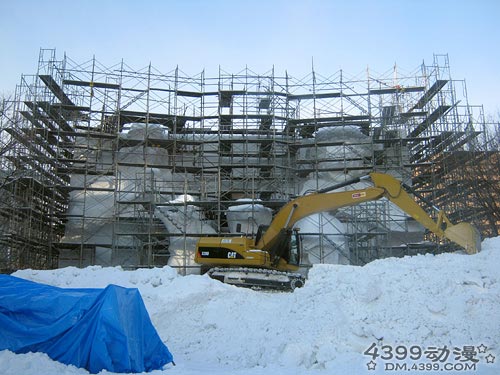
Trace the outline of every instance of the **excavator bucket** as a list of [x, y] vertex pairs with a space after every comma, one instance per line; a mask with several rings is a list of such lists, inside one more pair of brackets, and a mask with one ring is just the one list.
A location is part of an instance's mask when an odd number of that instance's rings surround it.
[[455, 225], [450, 225], [445, 229], [444, 234], [445, 237], [463, 247], [468, 254], [473, 254], [478, 253], [481, 249], [481, 237], [479, 231], [472, 225], [468, 223], [463, 222]]

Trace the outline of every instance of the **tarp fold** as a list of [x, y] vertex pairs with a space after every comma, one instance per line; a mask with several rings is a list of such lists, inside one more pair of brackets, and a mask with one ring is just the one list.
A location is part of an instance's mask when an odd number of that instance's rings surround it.
[[60, 362], [87, 369], [90, 373], [97, 373], [104, 369], [113, 372], [147, 372], [158, 369], [173, 361], [172, 355], [160, 338], [154, 327], [138, 290], [111, 285], [103, 289], [66, 289], [37, 283], [7, 275], [0, 275], [0, 350], [7, 349], [16, 353], [39, 352], [45, 353], [51, 358]]

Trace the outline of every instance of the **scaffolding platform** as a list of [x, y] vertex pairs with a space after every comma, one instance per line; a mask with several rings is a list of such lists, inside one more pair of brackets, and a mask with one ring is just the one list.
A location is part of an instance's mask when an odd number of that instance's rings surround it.
[[[484, 128], [472, 119], [465, 90], [455, 90], [461, 83], [451, 79], [447, 56], [436, 55], [430, 67], [424, 64], [414, 75], [392, 71], [381, 76], [350, 79], [342, 71], [324, 76], [313, 73], [301, 78], [276, 75], [274, 70], [259, 75], [247, 68], [236, 74], [220, 70], [217, 77], [207, 77], [204, 72], [189, 77], [175, 68], [175, 74], [158, 74], [158, 70], [134, 71], [123, 63], [106, 68], [94, 58], [89, 64], [79, 65], [67, 58], [57, 59], [55, 50], [41, 50], [37, 72], [31, 82], [23, 79], [16, 93], [16, 121], [3, 133], [16, 144], [0, 159], [4, 166], [20, 172], [6, 177], [0, 210], [6, 226], [0, 237], [0, 268], [57, 267], [59, 249], [64, 252], [65, 264], [83, 265], [95, 262], [96, 247], [109, 248], [113, 255], [127, 254], [138, 263], [126, 266], [153, 266], [160, 246], [151, 239], [162, 235], [162, 262], [169, 256], [167, 239], [182, 239], [191, 244], [201, 234], [187, 227], [208, 225], [217, 232], [208, 235], [241, 235], [230, 232], [227, 212], [230, 207], [245, 204], [265, 206], [274, 213], [307, 186], [315, 186], [377, 171], [384, 171], [401, 177], [423, 195], [452, 208], [466, 219], [472, 214], [463, 192], [473, 189], [460, 178], [460, 168]], [[390, 210], [386, 208], [376, 219], [370, 216], [371, 206], [364, 205], [338, 214], [344, 224], [360, 235], [345, 235], [347, 245], [339, 250], [353, 263], [360, 264], [398, 252], [389, 242]], [[163, 227], [154, 209], [163, 210], [179, 221]], [[318, 236], [321, 246], [331, 246], [326, 232], [318, 225], [317, 233], [307, 232], [307, 237]], [[108, 238], [89, 241], [100, 227], [109, 228]], [[33, 247], [32, 257], [23, 259], [20, 255], [28, 245]], [[68, 242], [71, 233], [79, 233], [79, 241]], [[401, 253], [414, 251], [415, 246], [409, 244]], [[192, 199], [188, 202], [176, 202], [182, 196]], [[371, 234], [365, 229], [369, 226], [374, 228]]]

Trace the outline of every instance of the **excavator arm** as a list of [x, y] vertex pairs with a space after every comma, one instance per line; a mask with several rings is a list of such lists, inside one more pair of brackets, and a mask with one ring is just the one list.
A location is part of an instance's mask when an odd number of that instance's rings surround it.
[[256, 248], [269, 252], [271, 259], [281, 256], [280, 251], [280, 242], [300, 219], [316, 213], [335, 210], [341, 208], [379, 199], [385, 197], [396, 205], [426, 228], [440, 237], [449, 239], [464, 248], [467, 253], [472, 254], [480, 251], [480, 236], [477, 230], [469, 223], [452, 224], [443, 211], [439, 211], [437, 221], [433, 220], [415, 201], [403, 188], [401, 182], [388, 174], [378, 173], [370, 173], [370, 177], [374, 186], [363, 189], [329, 193], [318, 193], [302, 196], [291, 201], [279, 211], [266, 231], [257, 242]]
[[481, 248], [481, 238], [479, 233], [475, 227], [468, 223], [463, 222], [453, 225], [442, 210], [438, 210], [437, 220], [435, 221], [426, 213], [404, 189], [401, 182], [389, 175], [380, 173], [371, 173], [370, 176], [375, 186], [385, 190], [384, 196], [420, 223], [426, 228], [441, 238], [446, 238], [454, 242], [463, 248], [469, 254], [473, 254], [479, 252]]
[[319, 193], [302, 196], [293, 200], [287, 204], [277, 213], [269, 226], [256, 244], [256, 248], [261, 249], [269, 253], [271, 258], [274, 263], [283, 255], [281, 253], [284, 249], [282, 244], [286, 239], [294, 226], [300, 219], [317, 213], [336, 210], [340, 208], [378, 199], [384, 195], [384, 190], [376, 187], [370, 187], [365, 189], [331, 193]]

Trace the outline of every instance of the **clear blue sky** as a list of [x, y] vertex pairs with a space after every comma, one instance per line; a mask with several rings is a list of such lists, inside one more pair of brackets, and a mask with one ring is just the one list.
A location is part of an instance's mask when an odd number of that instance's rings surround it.
[[432, 63], [433, 53], [449, 55], [452, 78], [466, 80], [470, 104], [484, 104], [487, 114], [498, 114], [500, 110], [500, 0], [271, 0], [86, 0], [0, 0], [0, 30], [2, 54], [0, 61], [0, 94], [12, 93], [22, 74], [35, 74], [40, 48], [56, 48], [59, 58], [65, 53], [76, 62], [84, 62], [94, 57], [106, 66], [120, 62], [122, 58], [131, 67], [141, 69], [150, 63], [162, 72], [169, 72], [177, 66], [187, 74], [196, 74], [205, 69], [207, 76], [217, 76], [219, 64], [227, 72], [238, 72], [246, 66], [258, 73], [268, 72], [274, 65], [277, 75], [287, 70], [294, 77], [310, 73], [312, 57], [316, 71], [327, 77], [341, 69], [352, 75], [365, 71], [368, 65], [373, 71], [386, 72], [396, 64], [404, 70], [412, 71], [424, 61]]

